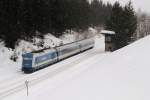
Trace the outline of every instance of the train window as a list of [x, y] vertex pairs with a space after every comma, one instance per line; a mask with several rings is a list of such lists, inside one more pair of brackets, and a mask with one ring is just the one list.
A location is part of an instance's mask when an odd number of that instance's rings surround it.
[[51, 58], [51, 55], [50, 54], [46, 54], [35, 58], [35, 64], [37, 64], [47, 60]]

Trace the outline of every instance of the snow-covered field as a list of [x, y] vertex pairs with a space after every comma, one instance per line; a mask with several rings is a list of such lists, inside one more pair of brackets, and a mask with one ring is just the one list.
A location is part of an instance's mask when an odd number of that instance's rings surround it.
[[[24, 83], [24, 88], [21, 88], [22, 91], [12, 93], [12, 95], [6, 96], [3, 100], [50, 100], [48, 99], [57, 100], [149, 100], [150, 98], [150, 78], [149, 80], [150, 72], [150, 64], [149, 60], [150, 54], [150, 36], [142, 39], [126, 47], [116, 51], [112, 53], [104, 53], [104, 44], [102, 41], [105, 39], [102, 37], [100, 38], [96, 37], [96, 41], [95, 48], [86, 52], [73, 57], [59, 63], [30, 75], [22, 75], [23, 80], [22, 85], [26, 79], [29, 81], [29, 95], [27, 95]], [[19, 73], [18, 77], [21, 77]], [[20, 85], [19, 83], [16, 84]]]

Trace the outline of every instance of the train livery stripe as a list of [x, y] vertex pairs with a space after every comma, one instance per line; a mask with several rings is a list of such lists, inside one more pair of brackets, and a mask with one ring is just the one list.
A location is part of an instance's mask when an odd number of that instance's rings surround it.
[[45, 64], [49, 63], [49, 64], [57, 61], [57, 56], [56, 58], [47, 60], [40, 63], [36, 64], [33, 65], [33, 68], [35, 68], [39, 66], [45, 65]]
[[[48, 52], [44, 53], [43, 52], [40, 56], [37, 54], [35, 54], [33, 58], [34, 58], [32, 63], [32, 67], [34, 67], [34, 68], [38, 65], [39, 65], [44, 62], [48, 61], [55, 58], [56, 57], [57, 58], [56, 52], [55, 52], [51, 50], [50, 50], [49, 54]], [[55, 57], [53, 58], [49, 58], [48, 60], [42, 61], [37, 64], [35, 60], [36, 60], [37, 56], [38, 57], [44, 58], [42, 56], [46, 55], [44, 56], [49, 55], [51, 54], [55, 54]]]

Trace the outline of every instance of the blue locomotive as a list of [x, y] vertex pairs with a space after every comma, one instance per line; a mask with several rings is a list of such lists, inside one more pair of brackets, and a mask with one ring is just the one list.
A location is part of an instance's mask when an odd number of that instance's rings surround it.
[[86, 39], [75, 42], [67, 44], [53, 48], [49, 48], [40, 50], [38, 51], [34, 51], [30, 53], [23, 54], [22, 57], [23, 57], [22, 70], [23, 71], [26, 73], [31, 73], [38, 70], [49, 66], [50, 65], [62, 60], [69, 57], [84, 51], [90, 49], [94, 47], [94, 40], [93, 38], [89, 38], [87, 39]]

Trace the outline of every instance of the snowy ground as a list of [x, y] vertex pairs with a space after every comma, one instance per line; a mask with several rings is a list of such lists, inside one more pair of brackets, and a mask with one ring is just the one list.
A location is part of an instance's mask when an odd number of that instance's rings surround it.
[[[29, 87], [29, 96], [26, 96], [26, 91], [24, 90], [18, 93], [8, 97], [4, 99], [7, 100], [20, 100], [50, 100], [48, 99], [57, 100], [149, 100], [150, 98], [150, 94], [149, 96], [150, 90], [150, 78], [149, 80], [150, 72], [150, 64], [149, 59], [150, 55], [149, 50], [150, 52], [150, 36], [147, 37], [136, 42], [126, 47], [112, 53], [102, 55], [98, 50], [94, 49], [90, 51], [88, 51], [88, 53], [92, 53], [90, 52], [93, 51], [97, 54], [93, 55], [87, 59], [86, 60], [83, 56], [84, 60], [83, 61], [78, 63], [79, 59], [74, 65], [72, 65], [73, 63], [67, 66], [68, 68], [61, 72], [57, 71], [47, 76], [47, 79], [31, 87]], [[69, 62], [65, 61], [60, 63], [60, 64], [67, 63]], [[87, 51], [86, 53], [82, 54], [86, 57]], [[42, 72], [46, 70], [41, 71]]]
[[[104, 37], [101, 37], [100, 39], [96, 37], [96, 44], [97, 46], [93, 49], [83, 53], [75, 56], [52, 66], [37, 72], [29, 75], [27, 75], [23, 74], [20, 70], [21, 66], [22, 65], [18, 66], [19, 65], [18, 63], [13, 65], [12, 66], [13, 62], [10, 62], [10, 66], [6, 65], [5, 66], [7, 67], [1, 66], [1, 73], [0, 73], [2, 77], [0, 79], [1, 84], [0, 87], [0, 99], [5, 98], [3, 97], [7, 97], [11, 94], [14, 94], [21, 90], [24, 90], [25, 88], [25, 83], [24, 83], [27, 79], [29, 82], [29, 86], [31, 86], [32, 87], [37, 85], [38, 83], [43, 82], [48, 79], [50, 79], [50, 81], [56, 84], [60, 83], [62, 82], [54, 82], [57, 81], [65, 81], [65, 77], [60, 80], [61, 79], [54, 78], [54, 79], [52, 78], [56, 76], [61, 74], [59, 73], [67, 72], [67, 73], [69, 72], [70, 74], [69, 77], [73, 76], [73, 73], [71, 76], [71, 74], [73, 71], [70, 73], [70, 71], [68, 70], [73, 70], [74, 67], [82, 62], [83, 62], [90, 58], [100, 54], [100, 55], [104, 55]], [[22, 92], [20, 92], [24, 95], [26, 93]], [[53, 85], [52, 85], [53, 88], [57, 86]], [[11, 54], [7, 54], [8, 56]], [[9, 53], [11, 53], [10, 50]], [[14, 66], [16, 65], [17, 67]], [[8, 100], [10, 99], [9, 97]], [[7, 56], [6, 58], [8, 58]], [[16, 100], [15, 98], [14, 100]], [[5, 51], [6, 53], [6, 50]], [[6, 64], [6, 61], [5, 62]], [[9, 91], [10, 90], [12, 91]]]

